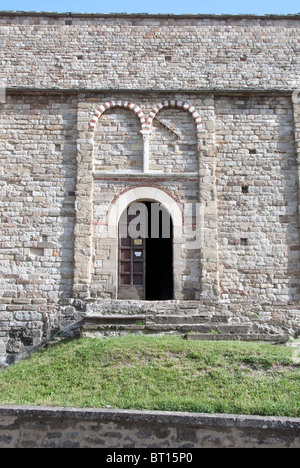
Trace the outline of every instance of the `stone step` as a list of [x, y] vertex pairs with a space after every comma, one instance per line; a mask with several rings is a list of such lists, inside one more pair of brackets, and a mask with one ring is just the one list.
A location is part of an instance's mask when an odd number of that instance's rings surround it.
[[150, 316], [145, 316], [147, 323], [164, 324], [168, 324], [166, 325], [173, 324], [199, 324], [216, 323], [220, 323], [227, 324], [229, 320], [227, 316], [210, 316], [202, 314], [190, 315], [181, 314], [179, 315], [163, 315], [157, 314]]
[[200, 336], [201, 335], [217, 336], [220, 335], [232, 336], [236, 335], [239, 336], [248, 334], [249, 329], [244, 330], [236, 329], [232, 329], [226, 334], [226, 330], [222, 330], [214, 329], [210, 327], [203, 329], [203, 327], [196, 326], [191, 324], [185, 325], [176, 324], [168, 326], [160, 326], [155, 324], [149, 325], [133, 323], [134, 324], [97, 324], [94, 326], [84, 325], [82, 328], [83, 332], [86, 331], [93, 332], [91, 331], [110, 330], [116, 330], [114, 331], [123, 330], [144, 330], [148, 332], [163, 333], [163, 332], [176, 331], [181, 333], [181, 334], [190, 332], [191, 333], [196, 333]]
[[144, 315], [102, 315], [93, 314], [84, 318], [84, 326], [92, 327], [96, 325], [106, 325], [121, 324], [119, 325], [126, 324], [131, 324], [143, 322], [144, 325], [146, 320]]
[[264, 341], [272, 343], [286, 343], [290, 339], [290, 335], [282, 335], [260, 334], [251, 334], [253, 333], [245, 334], [218, 334], [196, 333], [191, 333], [184, 336], [183, 338], [189, 340], [214, 341], [231, 341], [235, 340], [246, 341]]
[[193, 331], [205, 334], [218, 334], [225, 333], [229, 335], [231, 334], [242, 333], [247, 334], [250, 330], [251, 327], [247, 325], [236, 325], [220, 324], [216, 325], [211, 323], [207, 324], [187, 323], [161, 324], [154, 323], [150, 324], [146, 323], [146, 328], [150, 330], [172, 330], [189, 331]]
[[119, 315], [124, 314], [128, 315], [151, 314], [172, 315], [176, 314], [197, 315], [195, 314], [202, 315], [209, 318], [210, 314], [201, 312], [200, 307], [198, 302], [191, 301], [141, 301], [129, 300], [131, 301], [123, 300], [105, 300], [103, 301], [95, 300], [86, 305], [86, 310], [88, 315], [92, 314], [109, 315]]
[[96, 313], [85, 317], [82, 328], [82, 334], [88, 336], [103, 336], [139, 333], [153, 335], [168, 333], [179, 335], [188, 340], [219, 341], [231, 340], [252, 341], [265, 341], [275, 343], [285, 343], [290, 339], [289, 335], [279, 335], [252, 333], [252, 328], [251, 324], [233, 324], [218, 322], [213, 320], [204, 322], [204, 317], [199, 315], [176, 315], [170, 316], [160, 315], [101, 315]]
[[196, 315], [159, 315], [161, 314], [153, 315], [148, 315], [144, 314], [136, 315], [111, 315], [93, 314], [85, 316], [85, 324], [113, 324], [118, 323], [122, 324], [131, 323], [143, 322], [149, 324], [159, 324], [163, 325], [178, 324], [201, 324], [206, 325], [211, 322], [212, 326], [218, 326], [215, 324], [228, 324], [228, 317], [223, 316], [223, 320], [221, 320], [221, 317], [210, 317], [198, 314]]
[[112, 331], [125, 330], [144, 330], [148, 332], [163, 332], [176, 331], [181, 333], [196, 332], [206, 334], [213, 334], [218, 335], [223, 333], [227, 335], [236, 334], [249, 334], [251, 325], [237, 325], [225, 323], [203, 322], [203, 317], [195, 316], [171, 316], [167, 317], [163, 316], [157, 316], [135, 315], [130, 316], [122, 315], [102, 316], [95, 314], [90, 316], [85, 317], [82, 330], [91, 332], [92, 331], [108, 330]]

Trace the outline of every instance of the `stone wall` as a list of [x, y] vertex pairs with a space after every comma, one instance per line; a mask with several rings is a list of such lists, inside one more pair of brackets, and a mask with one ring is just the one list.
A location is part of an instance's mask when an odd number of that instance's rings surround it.
[[[18, 353], [37, 345], [55, 329], [81, 318], [87, 301], [117, 299], [117, 206], [125, 209], [124, 198], [156, 201], [173, 205], [174, 239], [174, 299], [178, 301], [194, 300], [204, 313], [214, 311], [236, 322], [254, 321], [269, 332], [297, 333], [300, 327], [299, 290], [300, 245], [299, 234], [299, 102], [291, 97], [294, 89], [300, 88], [299, 57], [299, 15], [285, 17], [213, 16], [30, 14], [0, 13], [0, 35], [2, 39], [0, 85], [7, 84], [5, 99], [0, 101], [0, 205], [1, 227], [0, 262], [0, 363], [12, 362]], [[187, 239], [198, 218], [201, 232], [200, 244], [188, 250]], [[185, 211], [187, 205], [197, 207], [190, 218]]]
[[[1, 347], [4, 361], [8, 352], [12, 358], [24, 348], [37, 345], [54, 327], [79, 317], [82, 312], [73, 308], [74, 301], [92, 298], [116, 299], [117, 243], [109, 237], [108, 215], [121, 194], [137, 189], [147, 198], [147, 190], [156, 189], [182, 206], [199, 202], [202, 208], [203, 243], [200, 249], [187, 249], [180, 239], [175, 247], [176, 300], [201, 300], [203, 309], [223, 310], [235, 321], [259, 320], [262, 327], [287, 332], [299, 330], [299, 232], [298, 175], [294, 145], [294, 114], [291, 96], [196, 96], [181, 93], [177, 98], [190, 103], [201, 116], [201, 128], [197, 130], [195, 122], [188, 112], [174, 108], [164, 109], [156, 116], [163, 124], [153, 122], [148, 155], [150, 168], [158, 154], [163, 154], [163, 171], [143, 172], [143, 142], [140, 138], [141, 124], [133, 112], [117, 107], [102, 115], [93, 131], [88, 126], [97, 104], [106, 102], [107, 95], [90, 98], [89, 94], [77, 96], [56, 95], [10, 94], [3, 106], [1, 135], [2, 187], [1, 215], [3, 238], [1, 252], [2, 282], [1, 299]], [[184, 154], [189, 154], [193, 172], [188, 172], [179, 153], [176, 167], [168, 163], [168, 152], [179, 150], [176, 133], [185, 127], [193, 145], [188, 146], [189, 138], [183, 139]], [[154, 94], [131, 94], [145, 115], [156, 105]], [[123, 162], [119, 163], [114, 151], [123, 157]], [[101, 158], [108, 165], [103, 169]], [[138, 143], [128, 143], [134, 137]], [[182, 229], [189, 229], [186, 221]], [[104, 145], [108, 154], [105, 158]]]
[[0, 78], [6, 79], [9, 87], [53, 88], [126, 89], [178, 89], [194, 90], [229, 89], [295, 89], [299, 87], [299, 66], [298, 53], [299, 15], [259, 17], [209, 16], [126, 15], [32, 14], [13, 14], [1, 13], [0, 24], [1, 44], [0, 59], [2, 63]]
[[76, 149], [76, 98], [61, 96], [32, 96], [8, 95], [6, 104], [1, 104], [0, 152], [1, 170], [1, 251], [0, 255], [1, 279], [1, 348], [6, 345], [7, 352], [16, 354], [25, 346], [33, 346], [39, 343], [43, 335], [54, 325], [59, 300], [72, 296], [75, 183], [76, 169], [75, 161]]
[[293, 112], [291, 100], [283, 97], [279, 98], [252, 97], [224, 98], [216, 99], [217, 128], [216, 135], [218, 151], [217, 172], [219, 243], [221, 287], [224, 299], [229, 297], [242, 303], [251, 299], [263, 303], [286, 304], [300, 299], [299, 278], [299, 229], [298, 206], [298, 182], [293, 133]]
[[[94, 409], [14, 407], [0, 407], [0, 448], [100, 448], [113, 449], [106, 455], [119, 455], [125, 453], [117, 449], [144, 448], [152, 449], [155, 454], [155, 448], [164, 449], [181, 448], [183, 453], [191, 453], [194, 462], [198, 454], [192, 449], [203, 448], [300, 448], [299, 432], [300, 426], [300, 419], [294, 418], [218, 415], [148, 411], [134, 411], [103, 409]], [[149, 452], [143, 452], [143, 457], [152, 454], [150, 449]], [[139, 451], [134, 450], [133, 454], [137, 455]]]

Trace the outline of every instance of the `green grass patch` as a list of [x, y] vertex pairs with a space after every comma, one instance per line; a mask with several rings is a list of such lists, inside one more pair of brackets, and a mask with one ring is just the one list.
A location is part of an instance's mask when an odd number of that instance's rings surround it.
[[167, 336], [161, 337], [128, 336], [116, 338], [96, 339], [84, 338], [62, 342], [32, 354], [30, 358], [16, 364], [0, 373], [0, 404], [45, 405], [87, 407], [108, 407], [128, 409], [187, 411], [192, 412], [248, 414], [300, 417], [300, 367], [292, 361], [292, 348], [281, 345], [274, 345], [262, 343], [185, 341], [178, 337]]

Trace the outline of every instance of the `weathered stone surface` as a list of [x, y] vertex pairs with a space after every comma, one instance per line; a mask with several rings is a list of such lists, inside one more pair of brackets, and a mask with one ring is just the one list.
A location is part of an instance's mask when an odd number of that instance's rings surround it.
[[237, 448], [300, 448], [299, 432], [300, 422], [299, 418], [245, 416], [147, 411], [96, 409], [13, 407], [2, 407], [0, 409], [0, 448], [64, 448], [68, 447], [87, 448], [110, 448], [114, 450], [120, 448]]
[[[220, 17], [206, 15], [194, 16], [185, 15], [181, 17], [165, 15], [152, 16], [146, 15], [106, 15], [46, 14], [40, 15], [7, 13], [1, 15], [0, 30], [2, 47], [0, 56], [3, 66], [1, 76], [7, 79], [8, 85], [14, 87], [80, 89], [157, 89], [161, 91], [168, 89], [206, 90], [217, 89], [296, 89], [299, 85], [298, 61], [290, 59], [297, 54], [295, 46], [299, 32], [299, 15], [289, 16], [252, 17], [247, 16], [235, 17], [226, 16]], [[55, 121], [56, 127], [60, 128], [61, 122]], [[37, 43], [39, 48], [39, 54], [35, 53]]]
[[[239, 16], [94, 15], [9, 13], [0, 13], [1, 60], [0, 83], [8, 86], [0, 101], [0, 205], [1, 227], [0, 262], [0, 365], [13, 362], [17, 354], [33, 347], [58, 327], [64, 328], [81, 319], [89, 302], [102, 315], [119, 314], [118, 293], [118, 217], [113, 224], [110, 216], [123, 194], [137, 194], [138, 200], [158, 200], [162, 205], [171, 200], [177, 207], [177, 218], [174, 224], [173, 256], [174, 301], [155, 304], [124, 302], [122, 307], [127, 316], [146, 315], [149, 327], [184, 331], [184, 327], [214, 324], [213, 330], [222, 325], [249, 326], [255, 336], [269, 335], [292, 336], [300, 331], [299, 284], [300, 258], [299, 219], [300, 103], [293, 91], [300, 88], [299, 52], [295, 46], [299, 41], [299, 15], [271, 17]], [[170, 316], [169, 320], [157, 319], [150, 325], [150, 314]], [[197, 238], [194, 229], [198, 222], [200, 229]]]

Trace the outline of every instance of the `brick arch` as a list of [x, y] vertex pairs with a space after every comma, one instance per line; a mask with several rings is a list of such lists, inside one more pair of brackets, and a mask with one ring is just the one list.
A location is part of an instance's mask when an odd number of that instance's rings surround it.
[[104, 112], [110, 109], [115, 107], [119, 107], [131, 110], [137, 115], [140, 121], [142, 126], [145, 124], [146, 120], [144, 115], [140, 107], [133, 103], [125, 100], [113, 100], [105, 102], [98, 107], [91, 120], [89, 124], [90, 130], [94, 130], [96, 126], [99, 119]]
[[153, 120], [160, 111], [164, 108], [175, 108], [182, 109], [187, 111], [191, 114], [194, 119], [197, 129], [202, 128], [202, 123], [201, 118], [195, 107], [185, 101], [179, 100], [165, 100], [160, 103], [156, 105], [150, 113], [143, 127], [145, 130], [150, 131], [152, 126]]

